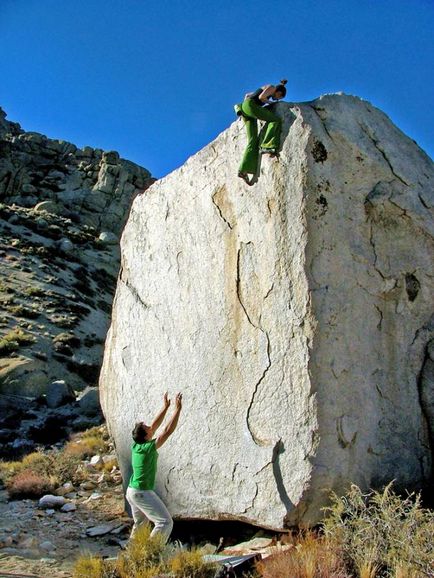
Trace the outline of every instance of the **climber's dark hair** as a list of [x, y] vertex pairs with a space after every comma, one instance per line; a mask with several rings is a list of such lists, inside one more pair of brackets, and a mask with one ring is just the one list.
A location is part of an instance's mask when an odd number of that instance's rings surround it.
[[147, 433], [144, 427], [144, 426], [143, 422], [137, 422], [132, 432], [132, 436], [134, 441], [137, 443], [143, 443], [146, 441], [146, 437]]
[[275, 91], [278, 92], [280, 92], [283, 96], [284, 98], [286, 95], [286, 90], [285, 85], [287, 84], [287, 80], [286, 79], [282, 79], [281, 81], [280, 79], [280, 84], [279, 84], [275, 87]]

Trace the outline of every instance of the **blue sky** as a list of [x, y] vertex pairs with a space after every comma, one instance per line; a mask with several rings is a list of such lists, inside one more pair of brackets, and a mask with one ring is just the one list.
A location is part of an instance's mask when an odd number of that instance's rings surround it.
[[434, 157], [434, 0], [249, 0], [190, 1], [177, 0], [0, 0], [0, 106], [25, 129], [70, 141], [79, 146], [90, 146], [119, 151], [120, 155], [147, 168], [157, 177], [164, 176], [213, 139], [234, 120], [232, 105], [242, 99], [244, 93], [266, 83], [277, 83], [282, 76], [288, 78], [288, 101], [311, 100], [324, 93], [342, 91], [365, 98], [386, 112], [396, 124], [429, 154]]

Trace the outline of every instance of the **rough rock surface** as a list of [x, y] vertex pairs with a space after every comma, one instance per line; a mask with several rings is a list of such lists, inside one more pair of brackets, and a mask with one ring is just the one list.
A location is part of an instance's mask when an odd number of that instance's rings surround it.
[[131, 202], [137, 192], [146, 189], [152, 180], [149, 171], [129, 161], [120, 158], [117, 152], [85, 147], [81, 150], [73, 144], [62, 140], [50, 139], [39, 133], [23, 131], [19, 124], [7, 121], [5, 113], [0, 107], [0, 200], [9, 204], [15, 203], [21, 206], [42, 208], [49, 212], [69, 217], [79, 218], [82, 222], [102, 230], [107, 230], [119, 234], [126, 220]]
[[434, 168], [431, 159], [380, 111], [358, 97], [329, 95], [308, 103], [276, 105], [284, 121], [281, 159], [263, 158], [258, 182], [250, 188], [237, 177], [237, 167], [246, 142], [242, 121], [238, 121], [178, 170], [156, 183], [135, 200], [121, 241], [122, 262], [100, 382], [102, 405], [120, 457], [124, 478], [128, 480], [130, 432], [136, 420], [150, 420], [161, 405], [162, 392], [184, 391], [184, 411], [177, 431], [160, 452], [158, 488], [176, 518], [234, 518], [273, 528], [318, 521], [330, 488], [339, 491], [352, 481], [366, 489], [396, 479], [398, 487], [420, 487], [430, 477], [433, 423], [432, 350], [427, 346], [432, 337]]
[[0, 108], [0, 394], [36, 397], [45, 393], [51, 381], [62, 378], [77, 391], [97, 383], [116, 281], [120, 263], [118, 239], [134, 196], [153, 182], [148, 171], [119, 157], [118, 153], [89, 148], [79, 149], [73, 144], [48, 138], [36, 133], [24, 132], [18, 124], [7, 121], [4, 113]]

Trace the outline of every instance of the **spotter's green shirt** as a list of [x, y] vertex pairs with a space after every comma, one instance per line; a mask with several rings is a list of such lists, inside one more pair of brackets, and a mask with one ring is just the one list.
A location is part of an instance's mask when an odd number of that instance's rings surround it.
[[134, 443], [132, 447], [132, 465], [133, 473], [130, 479], [129, 484], [130, 487], [141, 490], [153, 490], [154, 488], [157, 466], [158, 453], [155, 440], [151, 440], [144, 443]]

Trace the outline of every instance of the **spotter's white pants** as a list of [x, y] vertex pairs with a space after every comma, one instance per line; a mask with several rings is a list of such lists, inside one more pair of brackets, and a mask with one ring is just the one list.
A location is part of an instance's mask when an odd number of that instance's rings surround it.
[[164, 503], [153, 490], [141, 490], [129, 487], [128, 486], [126, 494], [127, 500], [131, 506], [134, 523], [131, 538], [139, 526], [147, 520], [155, 524], [150, 536], [160, 533], [164, 535], [167, 541], [173, 529], [173, 521], [171, 516]]

